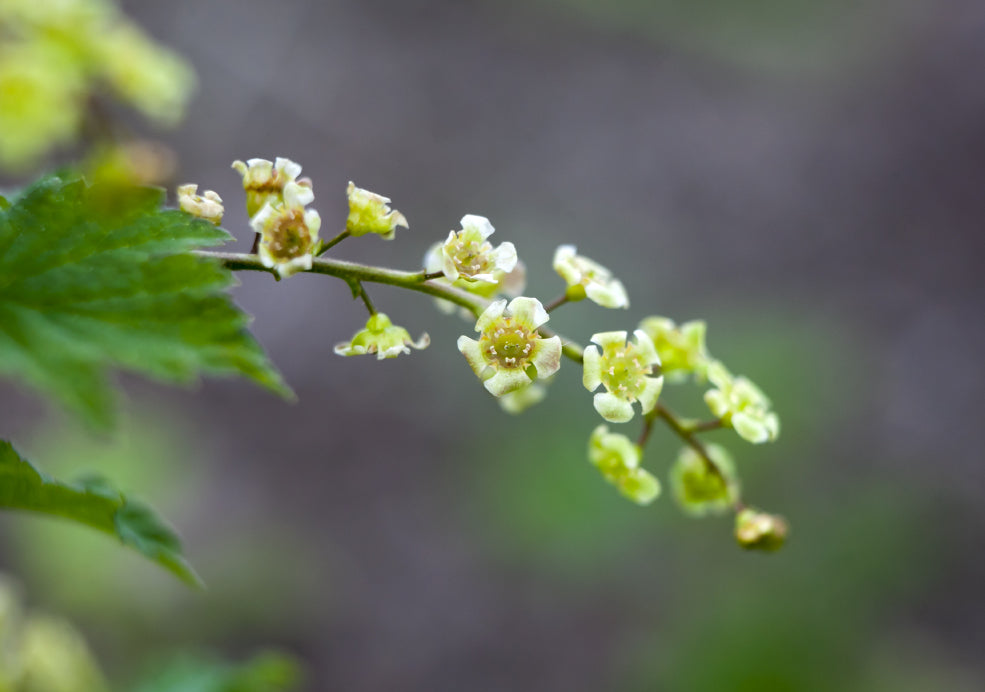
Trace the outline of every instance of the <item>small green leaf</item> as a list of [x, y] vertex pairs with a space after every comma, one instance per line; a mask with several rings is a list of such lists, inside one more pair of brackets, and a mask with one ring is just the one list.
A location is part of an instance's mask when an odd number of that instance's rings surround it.
[[226, 231], [177, 210], [161, 210], [163, 194], [161, 190], [87, 184], [83, 179], [48, 177], [28, 188], [0, 216], [0, 374], [16, 377], [57, 400], [97, 427], [107, 428], [113, 420], [114, 393], [106, 374], [112, 368], [131, 370], [171, 384], [194, 382], [200, 374], [244, 375], [288, 397], [290, 391], [246, 329], [249, 318], [233, 305], [225, 291], [234, 283], [233, 274], [215, 262], [189, 253], [191, 249], [221, 244], [230, 238]]
[[123, 543], [164, 567], [188, 584], [200, 587], [200, 579], [181, 554], [180, 541], [172, 529], [148, 506], [129, 499], [105, 479], [98, 477], [88, 477], [73, 483], [64, 483], [51, 478], [36, 469], [16, 452], [9, 442], [0, 440], [0, 508], [30, 511], [69, 519], [115, 536]]

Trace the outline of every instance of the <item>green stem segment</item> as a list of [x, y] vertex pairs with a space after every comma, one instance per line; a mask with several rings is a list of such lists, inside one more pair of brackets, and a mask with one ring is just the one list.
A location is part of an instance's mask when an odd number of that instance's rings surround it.
[[324, 254], [333, 247], [351, 235], [348, 230], [344, 230], [336, 236], [324, 244], [318, 252], [319, 256]]

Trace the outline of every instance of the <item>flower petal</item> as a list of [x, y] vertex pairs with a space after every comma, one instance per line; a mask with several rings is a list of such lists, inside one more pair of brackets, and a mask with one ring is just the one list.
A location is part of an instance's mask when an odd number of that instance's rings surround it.
[[648, 413], [654, 409], [664, 384], [664, 379], [661, 375], [660, 377], [647, 377], [645, 386], [643, 392], [639, 395], [638, 399], [641, 405], [641, 410], [643, 414]]
[[604, 349], [607, 346], [616, 346], [621, 347], [626, 344], [627, 335], [627, 331], [611, 331], [593, 334], [590, 340]]
[[556, 335], [547, 339], [537, 339], [534, 345], [530, 356], [530, 360], [536, 368], [538, 379], [549, 377], [559, 370], [562, 351], [562, 346], [560, 337]]
[[631, 404], [627, 401], [608, 392], [603, 392], [594, 395], [594, 407], [603, 418], [609, 422], [620, 423], [627, 422], [633, 418], [634, 412]]
[[511, 272], [515, 267], [518, 260], [515, 245], [511, 242], [507, 241], [502, 243], [490, 253], [490, 258], [496, 270], [506, 273]]
[[644, 330], [636, 329], [634, 333], [636, 349], [645, 365], [661, 365], [661, 360], [651, 339]]
[[477, 376], [481, 377], [489, 366], [483, 356], [482, 351], [478, 342], [464, 335], [459, 337], [457, 344], [458, 349], [465, 357], [473, 371]]
[[511, 316], [520, 324], [528, 330], [533, 331], [548, 321], [549, 317], [541, 302], [537, 298], [523, 297], [518, 297], [511, 300], [508, 308]]
[[588, 391], [594, 391], [602, 384], [601, 377], [602, 372], [601, 367], [601, 355], [598, 348], [594, 346], [589, 346], [584, 349], [583, 356], [583, 384]]
[[491, 303], [484, 311], [477, 320], [475, 330], [478, 332], [484, 332], [497, 320], [503, 315], [507, 305], [507, 302], [504, 298]]
[[530, 384], [531, 379], [523, 370], [517, 369], [499, 370], [490, 378], [484, 381], [484, 385], [489, 392], [498, 397], [510, 392], [515, 391]]
[[460, 223], [463, 230], [473, 230], [479, 233], [484, 240], [494, 233], [494, 228], [488, 218], [482, 216], [469, 214], [463, 216]]
[[589, 281], [585, 287], [585, 292], [588, 298], [600, 306], [608, 308], [629, 308], [629, 300], [628, 295], [622, 283], [615, 279], [609, 279], [603, 282], [599, 281]]

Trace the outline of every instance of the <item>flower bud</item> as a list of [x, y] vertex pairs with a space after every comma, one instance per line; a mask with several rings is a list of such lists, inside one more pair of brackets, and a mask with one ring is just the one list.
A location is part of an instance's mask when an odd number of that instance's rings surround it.
[[742, 510], [736, 517], [735, 536], [739, 545], [746, 549], [767, 551], [772, 552], [782, 547], [788, 533], [788, 525], [782, 517], [747, 508]]

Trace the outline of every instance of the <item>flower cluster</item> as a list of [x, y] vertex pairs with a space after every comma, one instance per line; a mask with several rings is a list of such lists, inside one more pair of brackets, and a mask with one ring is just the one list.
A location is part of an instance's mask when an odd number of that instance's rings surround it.
[[650, 504], [659, 494], [661, 489], [659, 481], [651, 474], [639, 466], [642, 450], [623, 434], [610, 433], [607, 426], [603, 424], [595, 428], [589, 440], [588, 454], [589, 459], [598, 469], [606, 480], [617, 487], [623, 495], [640, 505]]
[[[487, 217], [466, 213], [459, 229], [430, 247], [420, 272], [401, 272], [329, 260], [318, 269], [345, 279], [370, 312], [366, 325], [349, 340], [334, 346], [338, 356], [374, 355], [382, 361], [429, 345], [427, 333], [414, 342], [408, 331], [374, 308], [363, 283], [375, 281], [417, 290], [477, 318], [474, 328], [477, 338], [461, 335], [456, 344], [472, 371], [507, 413], [519, 413], [546, 398], [547, 384], [559, 370], [562, 354], [582, 363], [582, 385], [593, 394], [594, 409], [607, 423], [628, 423], [639, 413], [643, 427], [637, 442], [603, 424], [596, 426], [588, 441], [588, 459], [621, 494], [641, 506], [653, 502], [662, 491], [659, 479], [641, 466], [643, 450], [655, 422], [664, 421], [686, 444], [669, 470], [669, 483], [681, 510], [694, 517], [737, 511], [736, 539], [747, 548], [776, 549], [787, 533], [782, 518], [744, 509], [733, 457], [720, 445], [698, 441], [698, 434], [722, 428], [732, 428], [744, 439], [757, 443], [776, 439], [780, 423], [765, 395], [746, 378], [734, 376], [707, 352], [705, 322], [696, 320], [678, 324], [668, 317], [649, 316], [632, 333], [623, 330], [596, 332], [584, 350], [546, 328], [550, 311], [566, 303], [588, 299], [606, 308], [627, 308], [630, 302], [622, 283], [603, 265], [578, 254], [574, 245], [561, 245], [554, 254], [553, 267], [566, 283], [565, 293], [546, 308], [538, 299], [524, 295], [527, 271], [511, 241], [495, 246], [489, 240], [495, 229]], [[242, 177], [252, 227], [259, 234], [258, 261], [283, 277], [312, 268], [313, 258], [346, 238], [375, 234], [392, 241], [398, 227], [408, 227], [406, 217], [390, 207], [390, 199], [348, 183], [348, 212], [344, 232], [324, 244], [319, 238], [320, 216], [306, 206], [314, 200], [311, 181], [299, 178], [301, 166], [280, 157], [273, 162], [258, 158], [232, 164]], [[659, 401], [665, 382], [672, 385], [711, 382], [704, 398], [715, 417], [707, 421], [680, 418]], [[179, 189], [181, 209], [218, 223], [221, 218], [221, 199], [209, 190], [200, 197], [194, 184]]]

